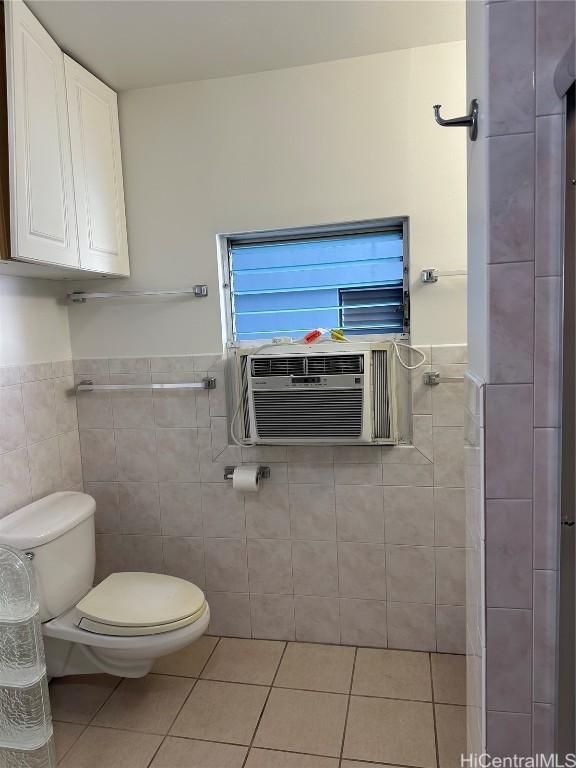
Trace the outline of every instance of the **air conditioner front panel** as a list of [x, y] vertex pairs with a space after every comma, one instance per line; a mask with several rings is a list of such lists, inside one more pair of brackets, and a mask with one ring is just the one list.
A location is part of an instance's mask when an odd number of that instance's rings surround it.
[[365, 358], [363, 354], [349, 355], [316, 355], [270, 358], [251, 357], [249, 384], [250, 430], [253, 439], [261, 443], [294, 444], [315, 442], [319, 444], [369, 442], [370, 409], [365, 387]]
[[392, 372], [389, 344], [350, 344], [343, 349], [343, 345], [318, 345], [318, 349], [300, 345], [285, 346], [277, 352], [248, 354], [241, 355], [240, 372], [241, 385], [239, 412], [245, 438], [255, 444], [299, 445], [362, 444], [395, 444], [397, 440], [394, 408], [390, 390]]

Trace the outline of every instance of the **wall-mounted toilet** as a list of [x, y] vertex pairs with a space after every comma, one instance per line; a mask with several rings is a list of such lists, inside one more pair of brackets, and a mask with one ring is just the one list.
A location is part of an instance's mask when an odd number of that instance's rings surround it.
[[157, 658], [182, 649], [202, 635], [208, 628], [210, 612], [203, 593], [197, 586], [185, 580], [162, 574], [134, 572], [114, 573], [93, 588], [95, 565], [95, 539], [94, 516], [96, 504], [91, 495], [75, 492], [58, 492], [41, 499], [0, 519], [0, 542], [26, 553], [33, 564], [37, 582], [48, 672], [51, 677], [102, 672], [125, 677], [139, 677], [148, 673]]

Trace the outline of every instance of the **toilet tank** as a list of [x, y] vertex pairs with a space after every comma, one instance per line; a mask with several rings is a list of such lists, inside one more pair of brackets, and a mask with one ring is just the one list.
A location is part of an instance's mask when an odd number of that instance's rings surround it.
[[57, 492], [38, 500], [0, 519], [0, 544], [5, 544], [26, 553], [31, 560], [36, 577], [40, 604], [40, 620], [44, 622], [61, 614], [74, 606], [93, 586], [95, 563], [95, 542], [94, 515], [96, 507], [94, 499], [87, 494], [76, 492]]

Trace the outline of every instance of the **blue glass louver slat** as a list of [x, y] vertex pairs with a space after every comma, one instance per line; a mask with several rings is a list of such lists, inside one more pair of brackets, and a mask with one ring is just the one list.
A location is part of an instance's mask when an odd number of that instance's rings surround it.
[[298, 289], [304, 286], [309, 287], [344, 286], [349, 285], [351, 280], [356, 284], [361, 285], [372, 284], [376, 285], [387, 281], [401, 278], [403, 267], [402, 262], [398, 261], [385, 260], [380, 262], [362, 262], [350, 265], [325, 265], [308, 270], [301, 268], [297, 270], [277, 271], [261, 270], [247, 273], [243, 272], [234, 272], [234, 287], [237, 292], [277, 289], [282, 288]]
[[338, 303], [338, 294], [336, 288], [323, 289], [288, 291], [273, 293], [241, 294], [235, 296], [235, 308], [236, 314], [253, 311], [269, 311], [327, 307]]
[[367, 260], [380, 261], [386, 259], [403, 260], [403, 244], [401, 232], [393, 232], [373, 234], [271, 243], [237, 245], [233, 245], [234, 271], [252, 269], [265, 269], [286, 267], [307, 266], [318, 264], [336, 264], [340, 262], [357, 262]]
[[239, 333], [261, 331], [269, 331], [271, 327], [290, 328], [297, 323], [299, 327], [310, 329], [318, 326], [330, 328], [339, 326], [339, 310], [331, 308], [323, 310], [310, 310], [297, 313], [297, 319], [294, 312], [277, 312], [272, 314], [236, 315], [236, 328]]

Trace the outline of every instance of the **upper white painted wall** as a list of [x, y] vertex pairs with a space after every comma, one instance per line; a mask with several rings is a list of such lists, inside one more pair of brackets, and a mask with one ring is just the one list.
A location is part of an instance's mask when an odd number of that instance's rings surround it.
[[54, 280], [32, 279], [0, 276], [0, 365], [25, 365], [31, 363], [71, 359], [70, 335], [66, 302], [62, 300], [66, 290], [62, 284]]
[[[461, 41], [249, 75], [124, 92], [119, 98], [132, 278], [105, 282], [110, 289], [175, 288], [208, 282], [210, 294], [207, 299], [132, 299], [97, 301], [69, 308], [74, 357], [144, 356], [219, 351], [221, 343], [216, 234], [235, 231], [260, 230], [405, 215], [410, 216], [410, 250], [412, 285], [412, 342], [422, 345], [466, 342], [466, 279], [456, 276], [425, 287], [418, 279], [421, 268], [458, 269], [466, 264], [466, 131], [442, 129], [433, 122], [432, 104], [441, 103], [446, 116], [461, 115], [467, 110], [465, 84], [465, 43]], [[94, 280], [75, 285], [94, 289]]]

